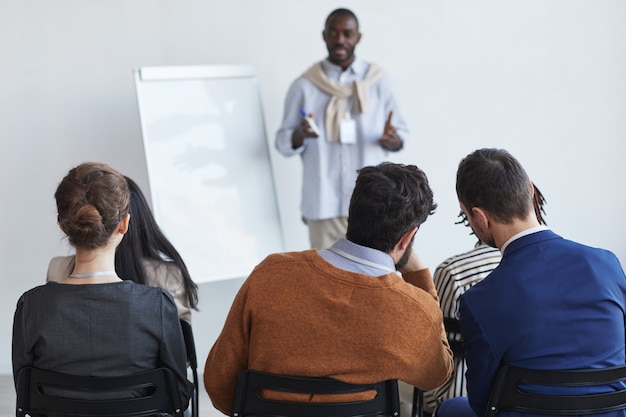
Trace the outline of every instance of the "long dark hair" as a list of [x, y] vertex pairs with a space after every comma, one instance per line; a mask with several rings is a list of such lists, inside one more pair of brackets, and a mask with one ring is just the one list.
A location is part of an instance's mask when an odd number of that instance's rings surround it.
[[115, 258], [115, 268], [121, 279], [128, 279], [141, 284], [147, 284], [147, 278], [142, 259], [147, 258], [159, 261], [167, 260], [172, 262], [179, 268], [182, 275], [184, 288], [191, 308], [197, 310], [198, 297], [197, 290], [197, 284], [194, 283], [182, 258], [178, 252], [161, 230], [154, 218], [146, 199], [138, 185], [131, 179], [125, 176], [130, 192], [130, 210], [131, 218], [128, 231], [117, 248]]

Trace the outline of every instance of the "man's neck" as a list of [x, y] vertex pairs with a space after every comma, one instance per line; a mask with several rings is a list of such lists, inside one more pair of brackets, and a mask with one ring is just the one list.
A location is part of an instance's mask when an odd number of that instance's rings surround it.
[[502, 251], [504, 244], [510, 240], [514, 236], [522, 232], [531, 228], [536, 227], [540, 225], [534, 216], [532, 216], [527, 219], [523, 220], [517, 219], [509, 224], [499, 224], [498, 226], [494, 231], [494, 239], [497, 247]]

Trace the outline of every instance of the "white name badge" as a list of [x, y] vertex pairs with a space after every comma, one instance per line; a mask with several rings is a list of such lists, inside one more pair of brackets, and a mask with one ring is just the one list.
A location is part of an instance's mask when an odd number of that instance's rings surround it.
[[357, 141], [356, 123], [354, 119], [350, 118], [348, 115], [340, 122], [340, 142], [344, 144], [355, 144]]

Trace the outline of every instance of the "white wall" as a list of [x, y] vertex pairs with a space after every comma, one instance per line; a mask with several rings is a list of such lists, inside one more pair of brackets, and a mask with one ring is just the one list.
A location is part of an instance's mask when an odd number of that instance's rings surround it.
[[[132, 177], [147, 190], [147, 180], [132, 72], [133, 67], [160, 65], [253, 64], [259, 69], [269, 143], [280, 122], [284, 96], [290, 82], [314, 61], [326, 55], [320, 32], [327, 13], [339, 5], [352, 8], [360, 18], [363, 37], [357, 54], [381, 64], [393, 75], [413, 136], [403, 152], [393, 157], [398, 161], [417, 164], [428, 173], [440, 208], [423, 226], [416, 239], [416, 247], [432, 268], [449, 255], [471, 247], [473, 240], [462, 227], [453, 225], [459, 208], [454, 195], [454, 175], [459, 160], [474, 149], [486, 146], [507, 148], [522, 161], [547, 198], [548, 225], [563, 236], [612, 250], [625, 262], [626, 236], [623, 218], [626, 199], [621, 183], [626, 177], [626, 47], [626, 3], [622, 0], [457, 0], [386, 0], [360, 0], [301, 2], [286, 0], [105, 0], [0, 0], [0, 170], [0, 262], [3, 267], [0, 311], [0, 373], [10, 373], [10, 348], [12, 317], [16, 300], [26, 290], [43, 282], [49, 258], [68, 251], [55, 224], [54, 189], [69, 168], [86, 160], [103, 160]], [[300, 160], [279, 156], [272, 148], [272, 157], [287, 250], [307, 248], [306, 230], [299, 220]], [[193, 318], [199, 355], [204, 357], [221, 327], [230, 302], [242, 280], [202, 285], [201, 313]]]

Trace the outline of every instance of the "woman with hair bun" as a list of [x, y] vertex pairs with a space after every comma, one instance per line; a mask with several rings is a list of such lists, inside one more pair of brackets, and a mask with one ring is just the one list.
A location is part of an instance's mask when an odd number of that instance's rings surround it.
[[171, 295], [165, 289], [136, 284], [131, 280], [122, 280], [115, 271], [115, 251], [128, 230], [131, 219], [129, 212], [130, 194], [125, 176], [104, 163], [86, 162], [72, 169], [59, 184], [55, 194], [58, 212], [58, 224], [76, 250], [75, 263], [72, 272], [60, 282], [50, 282], [27, 291], [19, 299], [14, 317], [12, 354], [14, 379], [23, 367], [30, 366], [62, 373], [83, 376], [120, 376], [161, 367], [168, 367], [175, 373], [182, 403], [187, 405], [191, 386], [186, 376], [186, 351], [175, 304]]
[[[131, 280], [137, 283], [166, 289], [173, 297], [177, 307], [179, 318], [191, 321], [191, 313], [193, 309], [197, 309], [198, 298], [196, 285], [191, 278], [188, 270], [180, 254], [159, 227], [139, 186], [130, 178], [125, 176], [130, 192], [130, 207], [129, 211], [133, 220], [130, 224], [125, 237], [117, 248], [115, 255], [115, 268], [121, 278]], [[46, 281], [54, 281], [59, 282], [66, 278], [73, 270], [75, 262], [75, 255], [53, 257], [49, 264]]]

